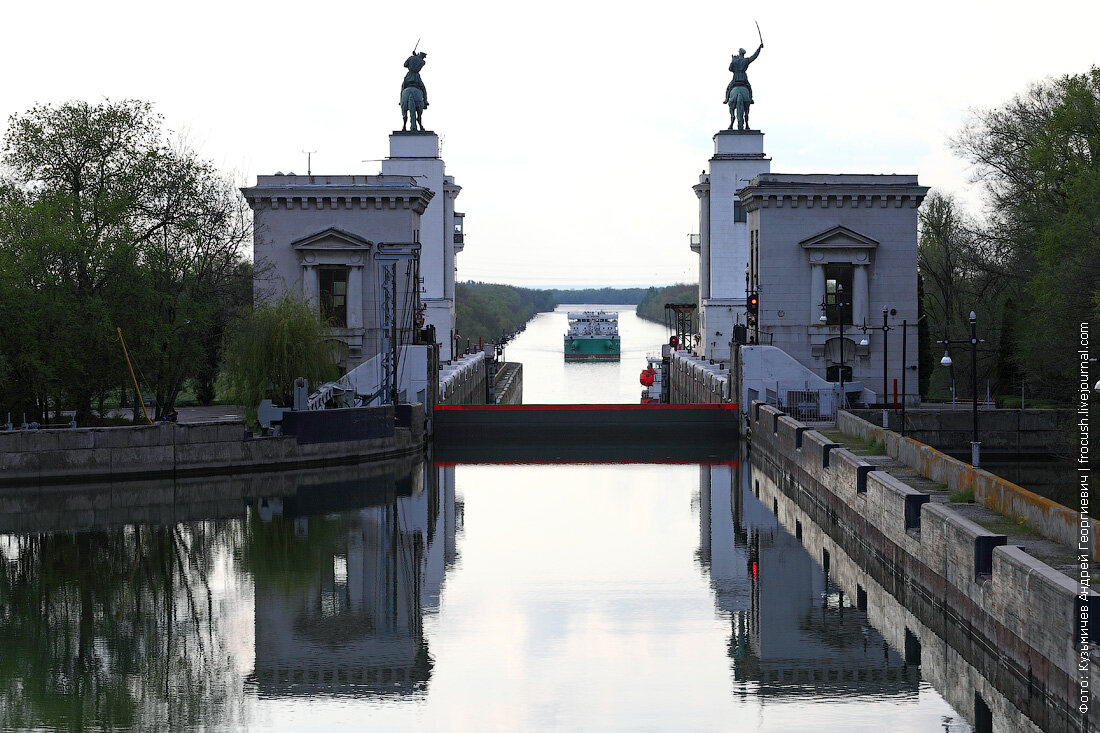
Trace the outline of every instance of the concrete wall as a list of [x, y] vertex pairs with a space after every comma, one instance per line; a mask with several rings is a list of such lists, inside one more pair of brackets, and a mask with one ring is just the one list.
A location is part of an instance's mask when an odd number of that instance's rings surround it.
[[501, 367], [496, 376], [495, 385], [495, 404], [515, 405], [523, 403], [523, 363], [506, 362]]
[[678, 351], [673, 353], [670, 362], [670, 404], [724, 404], [736, 400], [730, 391], [729, 363], [711, 363], [706, 359], [691, 355], [687, 352]]
[[243, 514], [246, 503], [259, 498], [292, 497], [304, 486], [353, 482], [359, 487], [377, 476], [410, 474], [423, 459], [418, 450], [398, 458], [334, 465], [327, 462], [311, 468], [283, 468], [272, 472], [198, 475], [130, 480], [126, 478], [97, 480], [79, 484], [42, 484], [5, 487], [0, 493], [0, 534], [87, 531], [137, 524], [168, 526], [183, 522], [239, 517]]
[[[980, 410], [979, 415], [979, 433], [983, 452], [1050, 454], [1075, 446], [1075, 418], [1073, 410], [1021, 409]], [[906, 434], [915, 440], [945, 451], [969, 452], [972, 435], [972, 411], [966, 408], [951, 410], [929, 409], [906, 409]], [[867, 410], [850, 410], [853, 414], [875, 425], [881, 425], [882, 410], [871, 409]], [[888, 428], [895, 431], [900, 430], [900, 414], [890, 412]]]
[[[949, 491], [973, 490], [976, 502], [1007, 516], [1026, 519], [1029, 526], [1043, 536], [1073, 547], [1078, 546], [1080, 535], [1080, 513], [986, 471], [974, 468], [968, 463], [953, 458], [919, 441], [882, 428], [845, 411], [839, 411], [836, 426], [842, 432], [868, 440], [875, 440], [885, 445], [887, 454], [935, 482], [946, 484]], [[1094, 532], [1090, 537], [1092, 559], [1100, 561], [1100, 539]]]
[[[1078, 584], [1005, 541], [1005, 537], [986, 530], [882, 472], [826, 438], [767, 405], [755, 403], [750, 415], [753, 461], [769, 464], [786, 492], [853, 556], [866, 556], [879, 581], [898, 594], [928, 606], [935, 617], [948, 619], [974, 642], [998, 651], [1010, 673], [1027, 680], [1034, 695], [1048, 697], [1074, 709], [1079, 695], [1077, 676]], [[1088, 663], [1092, 691], [1100, 684], [1100, 669], [1095, 662]], [[1100, 722], [1100, 699], [1093, 697], [1091, 724]], [[1089, 591], [1087, 602], [1100, 604], [1100, 595]]]
[[484, 352], [477, 352], [471, 355], [460, 356], [449, 364], [441, 364], [439, 377], [438, 404], [485, 404], [487, 397], [487, 384], [486, 361]]
[[416, 404], [412, 429], [397, 429], [392, 437], [300, 445], [295, 437], [252, 437], [246, 433], [244, 422], [225, 422], [184, 424], [162, 423], [151, 426], [0, 432], [0, 485], [34, 485], [55, 482], [81, 482], [134, 477], [275, 470], [290, 467], [399, 456], [422, 448], [424, 441], [422, 408]]

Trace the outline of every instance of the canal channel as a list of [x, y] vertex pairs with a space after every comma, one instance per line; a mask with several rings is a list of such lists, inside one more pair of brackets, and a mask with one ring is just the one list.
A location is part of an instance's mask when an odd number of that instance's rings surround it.
[[[104, 490], [174, 496], [169, 509], [105, 515], [93, 507], [59, 516], [48, 496], [80, 491], [76, 486], [44, 488], [39, 503], [0, 504], [0, 728], [235, 728], [284, 729], [591, 730], [902, 731], [1039, 730], [1000, 691], [854, 563], [778, 487], [771, 470], [753, 464], [741, 445], [694, 446], [688, 459], [644, 445], [617, 445], [609, 435], [606, 448], [590, 445], [584, 461], [568, 462], [529, 446], [520, 458], [467, 462], [461, 454], [264, 476], [212, 477], [109, 486]], [[564, 309], [537, 317], [508, 348], [507, 359], [524, 362], [526, 402], [638, 402], [637, 374], [665, 338], [664, 328], [622, 313], [623, 359], [619, 364], [563, 364]]]

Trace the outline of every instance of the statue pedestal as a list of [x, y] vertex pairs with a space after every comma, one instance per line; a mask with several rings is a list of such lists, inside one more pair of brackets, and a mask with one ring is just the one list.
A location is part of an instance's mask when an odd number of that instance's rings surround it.
[[715, 156], [737, 156], [743, 159], [764, 159], [763, 144], [763, 133], [756, 130], [724, 130], [714, 134]]
[[439, 137], [432, 131], [394, 131], [390, 136], [390, 158], [439, 158]]

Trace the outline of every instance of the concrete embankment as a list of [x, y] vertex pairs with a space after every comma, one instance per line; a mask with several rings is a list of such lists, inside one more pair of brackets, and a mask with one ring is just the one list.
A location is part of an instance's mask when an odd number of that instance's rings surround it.
[[[1066, 545], [1077, 547], [1080, 540], [1080, 513], [1050, 500], [996, 475], [949, 456], [924, 443], [883, 428], [845, 411], [839, 411], [837, 418], [837, 429], [844, 433], [883, 444], [888, 455], [937, 483], [945, 484], [948, 491], [972, 491], [977, 502], [999, 513], [1018, 520], [1023, 520], [1039, 534]], [[1100, 537], [1091, 532], [1088, 554], [1093, 561], [1100, 561]]]
[[728, 363], [712, 363], [705, 359], [691, 355], [682, 351], [677, 351], [672, 354], [670, 361], [670, 400], [672, 404], [720, 404], [738, 401], [733, 398], [730, 387]]
[[[1078, 676], [1085, 675], [1091, 691], [1100, 686], [1100, 665], [1090, 656], [1080, 672], [1077, 641], [1083, 630], [1093, 640], [1099, 632], [1100, 595], [1088, 590], [1085, 596], [1086, 611], [1082, 615], [1079, 583], [1014, 546], [1008, 546], [1004, 535], [991, 532], [882, 471], [822, 435], [767, 405], [755, 403], [750, 412], [753, 464], [768, 465], [781, 489], [879, 582], [909, 608], [920, 608], [926, 620], [949, 624], [955, 634], [985, 648], [1028, 692], [1029, 698], [1017, 703], [1029, 708], [1034, 700], [1046, 700], [1038, 708], [1076, 710], [1081, 692]], [[1089, 721], [1075, 721], [1070, 730], [1085, 730], [1100, 723], [1100, 697], [1092, 696]]]
[[0, 432], [0, 484], [16, 486], [145, 477], [264, 471], [368, 460], [382, 460], [422, 450], [424, 443], [422, 406], [402, 406], [395, 425], [394, 409], [390, 406], [303, 414], [305, 418], [332, 417], [340, 422], [340, 430], [326, 438], [317, 438], [318, 427], [303, 419], [299, 434], [256, 438], [246, 433], [244, 422], [225, 422], [184, 424], [164, 423], [148, 426]]
[[[990, 650], [965, 634], [965, 630], [945, 624], [943, 618], [928, 612], [928, 604], [921, 605], [915, 593], [896, 597], [869, 573], [865, 562], [858, 560], [818, 525], [781, 486], [786, 483], [770, 463], [753, 461], [751, 468], [752, 491], [764, 506], [770, 509], [784, 529], [796, 538], [856, 609], [865, 611], [869, 622], [891, 646], [902, 654], [906, 669], [919, 672], [918, 678], [931, 685], [951, 706], [970, 722], [973, 730], [1037, 733], [1040, 729], [1035, 721], [1042, 721], [1048, 730], [1073, 729], [1065, 707], [1038, 697], [1031, 699], [1026, 683], [1006, 673], [995, 650]], [[1030, 700], [1031, 704], [1021, 711], [1012, 700]], [[914, 610], [905, 604], [920, 606]]]
[[401, 489], [401, 477], [409, 477], [423, 458], [419, 450], [398, 458], [304, 468], [289, 468], [263, 473], [243, 473], [94, 481], [79, 483], [9, 486], [0, 491], [0, 534], [94, 531], [134, 524], [169, 526], [179, 523], [241, 517], [247, 503], [262, 499], [276, 499], [308, 504], [319, 512], [340, 511], [346, 502], [358, 507], [372, 495]]

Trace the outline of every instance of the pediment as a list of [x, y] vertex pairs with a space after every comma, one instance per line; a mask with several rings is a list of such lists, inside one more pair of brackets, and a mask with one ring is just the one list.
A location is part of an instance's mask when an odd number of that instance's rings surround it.
[[801, 247], [808, 248], [835, 249], [868, 248], [876, 248], [879, 243], [875, 240], [865, 236], [843, 226], [837, 226], [799, 242]]
[[334, 227], [324, 230], [292, 242], [292, 247], [296, 250], [358, 250], [369, 249], [373, 245], [370, 241], [356, 235]]

